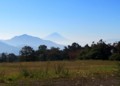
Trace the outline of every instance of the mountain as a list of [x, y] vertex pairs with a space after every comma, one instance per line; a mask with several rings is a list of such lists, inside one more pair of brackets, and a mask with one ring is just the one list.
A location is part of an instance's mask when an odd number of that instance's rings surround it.
[[14, 46], [18, 48], [21, 48], [26, 45], [29, 46], [33, 47], [34, 49], [38, 49], [38, 46], [42, 45], [46, 45], [48, 48], [53, 47], [60, 47], [58, 48], [63, 49], [64, 46], [53, 42], [48, 40], [44, 40], [37, 37], [31, 36], [26, 34], [22, 34], [24, 35], [16, 36], [8, 40], [5, 40], [4, 42], [10, 45]]
[[57, 43], [62, 44], [66, 44], [70, 42], [69, 40], [58, 33], [54, 32], [56, 33], [53, 33], [45, 37], [46, 40], [50, 40]]
[[109, 43], [114, 43], [120, 41], [120, 39], [116, 39], [112, 38], [114, 39], [107, 39], [106, 42]]
[[7, 53], [13, 53], [18, 54], [19, 53], [19, 49], [13, 46], [7, 44], [0, 41], [0, 53], [4, 53], [2, 52]]

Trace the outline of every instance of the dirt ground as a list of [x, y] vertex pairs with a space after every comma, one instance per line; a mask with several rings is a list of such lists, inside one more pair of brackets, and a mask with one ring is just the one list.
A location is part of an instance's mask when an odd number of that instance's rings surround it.
[[67, 79], [63, 78], [58, 79], [44, 80], [40, 80], [30, 81], [27, 83], [23, 83], [26, 81], [19, 81], [19, 82], [15, 84], [10, 84], [12, 85], [8, 84], [7, 86], [120, 86], [120, 78], [111, 77], [105, 78], [83, 78], [85, 77], [81, 78], [83, 77], [79, 78], [81, 77], [77, 78], [69, 79], [65, 78]]

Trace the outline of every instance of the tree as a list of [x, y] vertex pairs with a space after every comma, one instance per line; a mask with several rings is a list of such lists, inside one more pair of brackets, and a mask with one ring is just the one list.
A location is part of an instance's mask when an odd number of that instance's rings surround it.
[[94, 59], [98, 59], [107, 60], [111, 54], [111, 46], [110, 46], [107, 44], [101, 39], [98, 43], [97, 41], [97, 45], [96, 43], [95, 45], [91, 47], [91, 52], [90, 50], [89, 54], [90, 52], [92, 57], [90, 58]]
[[7, 62], [8, 58], [7, 60], [7, 54], [6, 53], [2, 53], [0, 59], [1, 62]]
[[38, 51], [43, 51], [43, 52], [47, 50], [47, 46], [45, 45], [40, 45], [38, 49]]
[[118, 54], [119, 53], [120, 55], [120, 40], [117, 44], [116, 42], [115, 48]]
[[68, 51], [69, 53], [68, 47], [65, 46], [62, 52], [63, 54], [64, 59], [67, 60], [69, 59]]
[[[64, 48], [66, 48], [65, 51], [67, 51], [68, 56], [70, 60], [78, 59], [77, 58], [79, 55], [80, 50], [81, 52], [82, 47], [77, 43], [72, 43], [72, 45], [67, 45], [69, 46]], [[67, 56], [67, 55], [66, 54], [66, 56]]]
[[102, 39], [98, 42], [97, 43], [96, 45], [94, 42], [93, 42], [91, 46], [91, 47], [86, 46], [86, 49], [84, 46], [84, 48], [80, 54], [79, 57], [81, 59], [95, 59], [108, 60], [110, 55], [112, 54], [111, 51], [112, 48], [110, 44], [106, 44]]
[[108, 58], [111, 60], [115, 60], [120, 61], [120, 54], [119, 53], [115, 53], [113, 54]]
[[35, 61], [34, 52], [33, 48], [32, 48], [29, 46], [24, 46], [20, 51], [20, 56], [22, 61]]
[[72, 43], [72, 45], [68, 45], [68, 47], [69, 51], [73, 51], [76, 50], [74, 51], [81, 49], [81, 46], [77, 43], [73, 42], [75, 43]]
[[59, 49], [59, 48], [52, 47], [50, 50], [48, 50], [47, 56], [49, 60], [63, 60], [62, 53]]
[[78, 58], [83, 60], [84, 59], [90, 59], [91, 56], [89, 52], [90, 52], [91, 48], [88, 44], [86, 44], [81, 51], [80, 53], [79, 51], [79, 55]]
[[46, 61], [47, 59], [47, 46], [45, 45], [40, 45], [38, 48], [37, 52], [36, 50], [37, 58], [38, 60], [42, 61]]
[[8, 62], [14, 62], [18, 61], [17, 56], [15, 54], [11, 53], [7, 55], [8, 59]]

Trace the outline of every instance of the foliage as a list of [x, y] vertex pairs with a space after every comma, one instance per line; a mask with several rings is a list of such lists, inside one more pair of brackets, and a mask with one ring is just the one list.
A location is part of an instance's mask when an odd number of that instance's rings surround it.
[[6, 53], [2, 53], [0, 56], [0, 62], [14, 62], [18, 61], [18, 59], [16, 55], [12, 53], [8, 54]]
[[109, 59], [112, 60], [116, 60], [120, 61], [120, 54], [119, 53], [115, 53], [111, 55]]
[[35, 60], [34, 56], [34, 52], [33, 48], [32, 48], [29, 46], [24, 46], [20, 51], [20, 57], [21, 61], [34, 61]]

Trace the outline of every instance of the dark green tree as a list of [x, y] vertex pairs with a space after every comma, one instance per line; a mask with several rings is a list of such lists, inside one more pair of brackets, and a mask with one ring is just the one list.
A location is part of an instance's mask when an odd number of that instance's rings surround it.
[[88, 53], [90, 54], [92, 59], [98, 59], [107, 60], [111, 54], [111, 46], [107, 44], [101, 39], [98, 43], [97, 41], [97, 44], [91, 47], [91, 51]]
[[18, 59], [16, 55], [12, 53], [11, 53], [7, 55], [8, 61], [9, 62], [14, 62], [18, 61]]
[[38, 60], [42, 61], [46, 61], [47, 59], [47, 50], [48, 50], [46, 45], [41, 45], [37, 48], [39, 49], [36, 51], [37, 56], [36, 56]]
[[119, 42], [115, 44], [115, 48], [117, 52], [115, 52], [120, 54], [120, 42]]
[[77, 43], [72, 43], [72, 45], [68, 45], [68, 47], [65, 47], [64, 51], [63, 49], [64, 55], [64, 57], [69, 59], [70, 60], [78, 59], [76, 58], [78, 57], [80, 50], [81, 52], [82, 47]]
[[7, 62], [8, 61], [7, 54], [8, 53], [2, 53], [0, 57], [0, 61], [3, 62]]
[[63, 60], [62, 53], [62, 51], [58, 48], [53, 47], [49, 50], [48, 51], [47, 55], [48, 59], [49, 60]]
[[84, 48], [80, 54], [79, 57], [81, 59], [95, 59], [108, 60], [110, 55], [111, 55], [111, 45], [107, 44], [101, 39], [99, 42], [98, 41], [96, 45], [94, 42], [93, 42], [90, 49], [90, 47], [89, 46], [87, 50], [86, 51], [85, 46]]
[[20, 51], [20, 60], [25, 61], [35, 61], [36, 59], [34, 55], [34, 51], [33, 48], [32, 48], [29, 46], [24, 46]]

